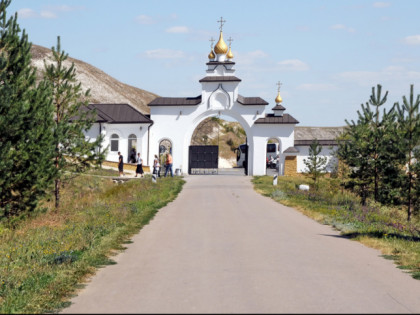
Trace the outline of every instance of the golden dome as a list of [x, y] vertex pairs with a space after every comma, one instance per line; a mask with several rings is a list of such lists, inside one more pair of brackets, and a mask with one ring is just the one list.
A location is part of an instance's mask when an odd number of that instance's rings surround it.
[[278, 92], [278, 94], [275, 100], [276, 104], [278, 104], [282, 102], [282, 97], [280, 96], [280, 92]]
[[232, 52], [230, 47], [229, 50], [226, 56], [228, 59], [233, 59], [234, 57], [233, 53]]
[[228, 51], [228, 47], [224, 41], [222, 32], [220, 32], [220, 35], [219, 40], [216, 45], [214, 49], [214, 52], [217, 54], [226, 54]]
[[209, 59], [214, 59], [215, 57], [215, 53], [214, 55], [213, 49], [208, 56]]

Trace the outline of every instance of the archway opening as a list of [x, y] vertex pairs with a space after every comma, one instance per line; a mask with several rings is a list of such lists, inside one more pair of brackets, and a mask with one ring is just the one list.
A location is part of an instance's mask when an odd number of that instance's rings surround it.
[[173, 154], [172, 152], [173, 148], [172, 141], [168, 139], [162, 139], [159, 143], [159, 159], [161, 167], [160, 168], [159, 172], [163, 172], [165, 171], [165, 167], [167, 155], [168, 153], [172, 155]]
[[[217, 171], [213, 170], [208, 173], [226, 174], [224, 173], [240, 174], [244, 174], [247, 161], [247, 136], [245, 130], [237, 120], [227, 116], [217, 116], [209, 117], [200, 122], [193, 132], [190, 144], [192, 146], [217, 146], [218, 150], [218, 163]], [[203, 169], [202, 173], [206, 173]]]
[[136, 162], [137, 152], [137, 138], [135, 134], [130, 134], [128, 138], [128, 143], [127, 162], [130, 163], [134, 163]]

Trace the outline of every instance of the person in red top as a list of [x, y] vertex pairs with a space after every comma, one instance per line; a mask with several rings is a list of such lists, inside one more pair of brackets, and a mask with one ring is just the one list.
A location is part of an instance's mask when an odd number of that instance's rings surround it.
[[164, 177], [166, 177], [168, 172], [169, 170], [172, 178], [173, 176], [173, 172], [172, 168], [173, 162], [172, 157], [170, 153], [167, 153], [166, 157], [166, 161], [165, 166], [166, 166], [165, 173]]

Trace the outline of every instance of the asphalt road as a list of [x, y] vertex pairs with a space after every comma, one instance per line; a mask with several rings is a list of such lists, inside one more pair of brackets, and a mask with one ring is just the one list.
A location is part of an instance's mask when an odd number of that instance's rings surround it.
[[382, 258], [380, 252], [366, 247], [357, 242], [340, 237], [339, 233], [306, 217], [295, 210], [281, 205], [253, 191], [250, 177], [225, 175], [186, 176], [187, 183], [177, 199], [160, 210], [151, 222], [132, 238], [133, 242], [124, 252], [115, 257], [116, 264], [101, 269], [72, 301], [72, 305], [62, 312], [67, 313], [420, 313], [420, 282], [396, 267], [392, 261]]

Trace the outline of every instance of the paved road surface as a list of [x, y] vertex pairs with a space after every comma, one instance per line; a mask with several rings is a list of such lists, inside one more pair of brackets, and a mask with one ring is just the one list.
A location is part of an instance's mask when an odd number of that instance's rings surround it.
[[153, 220], [136, 235], [126, 251], [116, 257], [117, 264], [99, 270], [93, 280], [72, 300], [73, 304], [63, 313], [416, 313], [420, 313], [420, 281], [415, 280], [395, 266], [393, 262], [380, 257], [380, 252], [366, 247], [354, 241], [341, 238], [338, 233], [329, 227], [315, 222], [294, 210], [279, 204], [254, 192], [249, 177], [224, 175], [208, 176], [188, 176], [186, 185], [177, 199], [160, 210]]

